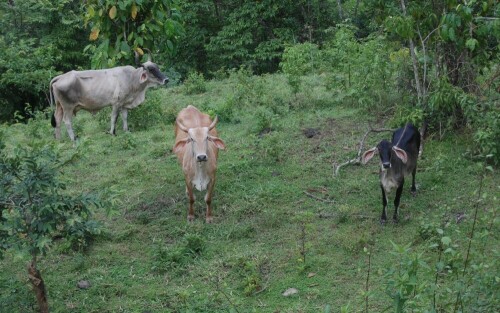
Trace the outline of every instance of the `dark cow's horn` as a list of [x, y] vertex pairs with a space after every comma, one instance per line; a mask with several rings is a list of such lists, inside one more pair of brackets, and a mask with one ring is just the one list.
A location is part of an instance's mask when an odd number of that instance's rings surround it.
[[152, 62], [152, 59], [151, 52], [148, 48], [144, 48], [144, 51], [145, 49], [148, 53], [148, 61], [151, 62]]
[[176, 119], [176, 123], [179, 128], [183, 131], [187, 133], [188, 131], [188, 129], [180, 122]]
[[209, 131], [213, 129], [216, 125], [218, 121], [218, 116], [216, 115], [213, 121], [209, 127], [208, 129]]
[[139, 54], [137, 51], [134, 51], [135, 57], [135, 62], [138, 67], [140, 67], [141, 66]]

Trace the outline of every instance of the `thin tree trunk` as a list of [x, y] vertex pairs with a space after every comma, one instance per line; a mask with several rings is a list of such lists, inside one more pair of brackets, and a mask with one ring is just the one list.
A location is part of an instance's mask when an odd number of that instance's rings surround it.
[[354, 13], [354, 19], [356, 22], [358, 9], [360, 1], [360, 0], [357, 0], [356, 3]]
[[28, 276], [31, 283], [33, 287], [33, 290], [35, 293], [40, 313], [49, 313], [49, 309], [48, 304], [44, 282], [39, 271], [37, 270], [36, 265], [36, 257], [33, 257], [32, 261], [28, 265]]
[[223, 19], [220, 13], [221, 1], [222, 0], [214, 0], [213, 3], [214, 3], [215, 13], [218, 21], [221, 22], [223, 21]]
[[343, 20], [343, 13], [342, 9], [341, 0], [337, 0], [339, 15], [340, 20]]
[[[412, 60], [414, 74], [417, 93], [417, 95], [419, 102], [422, 100], [422, 92], [418, 68], [418, 62], [414, 51], [415, 47], [414, 43], [412, 39], [409, 39], [410, 52]], [[406, 16], [406, 6], [404, 0], [401, 0], [401, 5], [404, 16]]]

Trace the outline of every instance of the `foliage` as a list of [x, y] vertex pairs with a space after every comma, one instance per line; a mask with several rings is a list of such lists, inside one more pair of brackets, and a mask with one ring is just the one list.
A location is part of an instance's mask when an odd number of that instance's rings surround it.
[[191, 72], [188, 76], [184, 82], [185, 93], [189, 95], [194, 94], [200, 94], [205, 92], [206, 91], [206, 87], [205, 80], [203, 74], [195, 72]]
[[[139, 130], [145, 130], [151, 127], [154, 127], [160, 124], [167, 122], [164, 112], [164, 108], [168, 105], [161, 97], [161, 90], [153, 90], [148, 92], [146, 98], [145, 102], [138, 107], [133, 110], [131, 110], [128, 116], [129, 127], [134, 131]], [[110, 122], [107, 118], [105, 122]], [[106, 117], [109, 117], [109, 114], [106, 114]]]
[[54, 236], [61, 236], [68, 239], [74, 246], [85, 247], [93, 235], [99, 233], [99, 225], [91, 219], [94, 206], [98, 208], [103, 205], [97, 196], [92, 194], [86, 194], [76, 197], [69, 197], [62, 192], [67, 186], [57, 178], [59, 158], [49, 146], [38, 147], [34, 146], [27, 148], [17, 148], [14, 156], [9, 156], [2, 152], [0, 168], [2, 177], [0, 193], [2, 217], [2, 229], [8, 236], [1, 236], [3, 247], [28, 252], [33, 255], [45, 254], [53, 243]]
[[87, 61], [81, 52], [84, 46], [84, 39], [79, 35], [82, 30], [80, 14], [80, 1], [72, 0], [42, 1], [32, 0], [24, 1], [1, 1], [0, 6], [0, 49], [2, 53], [0, 60], [0, 122], [12, 121], [16, 111], [24, 114], [26, 106], [40, 109], [48, 106], [48, 93], [50, 80], [59, 72], [77, 68], [86, 65]]
[[419, 281], [418, 277], [420, 268], [428, 266], [422, 259], [422, 255], [416, 254], [410, 254], [410, 245], [404, 246], [392, 243], [393, 245], [393, 249], [392, 253], [397, 256], [398, 261], [396, 266], [389, 269], [384, 277], [387, 285], [387, 294], [394, 300], [393, 304], [394, 312], [399, 313], [406, 312], [405, 307], [411, 306], [416, 294], [422, 291], [427, 286]]
[[[249, 66], [258, 73], [276, 71], [280, 58], [286, 44], [301, 42], [307, 37], [310, 41], [321, 38], [322, 34], [319, 27], [325, 27], [333, 23], [328, 12], [332, 5], [327, 1], [285, 1], [267, 0], [258, 2], [246, 0], [231, 1], [225, 6], [219, 6], [221, 16], [225, 16], [216, 33], [211, 36], [210, 42], [205, 45], [208, 58], [219, 67], [223, 65], [229, 68], [237, 68], [241, 66]], [[308, 11], [304, 11], [304, 5], [308, 7]]]
[[286, 47], [283, 53], [280, 65], [281, 69], [287, 76], [290, 85], [294, 94], [299, 93], [300, 83], [300, 77], [304, 75], [312, 73], [318, 66], [319, 49], [317, 45], [310, 43], [304, 43], [293, 46]]
[[86, 46], [85, 50], [92, 54], [91, 63], [92, 68], [105, 68], [132, 63], [133, 51], [143, 54], [142, 46], [149, 48], [152, 52], [165, 51], [169, 54], [175, 53], [177, 41], [182, 32], [181, 17], [176, 1], [170, 0], [118, 0], [107, 0], [103, 1], [93, 0], [85, 3], [86, 11], [84, 21], [91, 29], [89, 40], [95, 42]]

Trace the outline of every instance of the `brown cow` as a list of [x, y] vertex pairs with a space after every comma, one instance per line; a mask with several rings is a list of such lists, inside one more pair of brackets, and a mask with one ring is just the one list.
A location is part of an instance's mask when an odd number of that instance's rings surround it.
[[193, 187], [200, 191], [208, 190], [205, 196], [205, 201], [207, 206], [206, 215], [206, 222], [211, 224], [212, 220], [211, 208], [212, 194], [215, 184], [215, 178], [217, 163], [218, 149], [225, 149], [225, 145], [223, 141], [217, 137], [217, 133], [215, 126], [218, 120], [217, 116], [212, 122], [209, 116], [200, 112], [196, 107], [190, 105], [180, 111], [176, 119], [175, 132], [176, 139], [173, 150], [176, 154], [181, 165], [185, 176], [186, 189], [186, 193], [189, 199], [189, 204], [188, 221], [193, 221], [194, 217], [194, 207], [195, 197], [193, 191]]

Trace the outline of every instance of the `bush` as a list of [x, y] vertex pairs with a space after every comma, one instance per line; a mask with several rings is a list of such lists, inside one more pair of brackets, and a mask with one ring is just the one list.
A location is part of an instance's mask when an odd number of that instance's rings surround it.
[[145, 130], [164, 122], [164, 118], [163, 107], [166, 105], [162, 96], [162, 90], [152, 90], [147, 93], [145, 102], [140, 105], [136, 108], [129, 111], [128, 117], [129, 127], [132, 130]]
[[190, 95], [195, 94], [199, 94], [203, 93], [207, 91], [206, 84], [204, 77], [202, 73], [195, 72], [191, 72], [188, 76], [183, 85], [184, 87], [185, 94]]
[[221, 103], [216, 106], [214, 110], [215, 115], [217, 115], [220, 121], [229, 122], [233, 120], [234, 116], [235, 98], [233, 97], [228, 97]]
[[273, 123], [275, 119], [275, 114], [267, 108], [265, 107], [257, 107], [255, 111], [256, 125], [256, 132], [261, 134], [264, 133], [268, 132], [272, 130]]

